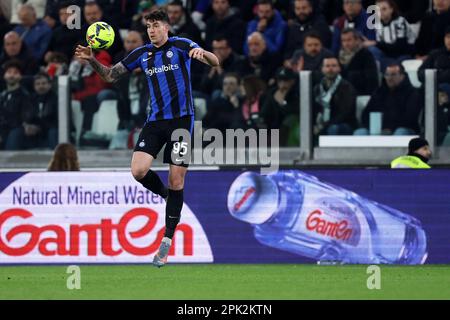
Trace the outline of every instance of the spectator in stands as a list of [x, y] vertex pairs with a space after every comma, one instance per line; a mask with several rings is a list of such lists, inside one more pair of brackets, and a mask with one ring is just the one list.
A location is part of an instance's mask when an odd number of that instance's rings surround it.
[[212, 99], [208, 107], [207, 113], [202, 120], [205, 127], [208, 128], [214, 128], [220, 130], [224, 135], [227, 128], [232, 128], [237, 119], [242, 119], [241, 110], [242, 99], [239, 84], [239, 77], [237, 73], [227, 73], [223, 78], [222, 90], [221, 90], [219, 95]]
[[356, 90], [358, 95], [370, 95], [375, 91], [378, 86], [378, 69], [374, 58], [370, 52], [362, 46], [362, 40], [357, 30], [353, 29], [344, 29], [341, 34], [341, 49], [339, 55], [339, 61], [342, 67], [342, 77], [351, 83]]
[[247, 42], [249, 50], [248, 56], [245, 59], [239, 69], [241, 75], [250, 75], [252, 74], [257, 76], [267, 83], [272, 79], [277, 69], [281, 64], [281, 56], [275, 53], [270, 53], [267, 48], [266, 42], [263, 36], [260, 32], [253, 32], [248, 38]]
[[4, 37], [4, 43], [3, 50], [0, 56], [0, 65], [2, 65], [9, 60], [13, 59], [19, 61], [21, 65], [25, 75], [35, 75], [38, 71], [38, 64], [30, 52], [27, 47], [23, 42], [19, 34], [14, 31], [9, 31]]
[[0, 142], [5, 150], [19, 150], [24, 142], [23, 139], [23, 133], [25, 129], [27, 136], [32, 135], [37, 132], [37, 128], [34, 126], [26, 124], [30, 119], [31, 101], [29, 93], [21, 86], [22, 74], [20, 63], [16, 60], [9, 60], [4, 67], [4, 75], [3, 77], [6, 83], [6, 89], [0, 93]]
[[13, 29], [21, 36], [21, 38], [26, 44], [34, 58], [39, 61], [42, 59], [48, 47], [52, 35], [52, 31], [48, 25], [42, 20], [37, 20], [35, 9], [30, 5], [22, 5], [19, 10], [18, 15], [21, 23]]
[[406, 156], [402, 156], [395, 159], [391, 162], [391, 169], [428, 169], [432, 168], [428, 164], [432, 154], [428, 141], [422, 138], [414, 138], [409, 141], [408, 148], [408, 153]]
[[361, 0], [344, 0], [343, 3], [344, 15], [338, 18], [334, 23], [334, 29], [332, 45], [332, 50], [337, 56], [339, 53], [341, 42], [341, 33], [343, 29], [349, 28], [353, 28], [358, 30], [362, 36], [366, 44], [366, 41], [375, 40], [375, 32], [371, 27], [370, 29], [367, 22], [368, 20], [368, 16], [364, 9], [362, 5]]
[[430, 0], [413, 0], [415, 1], [407, 0], [394, 0], [399, 9], [400, 15], [406, 18], [409, 23], [414, 24], [420, 22], [425, 16], [430, 4]]
[[103, 15], [103, 11], [99, 5], [95, 2], [86, 2], [84, 9], [84, 13], [85, 23], [82, 29], [82, 34], [85, 35], [87, 30], [90, 25], [96, 22], [103, 21], [108, 23], [113, 29], [116, 35], [113, 43], [111, 47], [107, 50], [110, 55], [113, 56], [123, 49], [123, 42], [120, 35], [119, 29], [115, 25], [115, 23], [110, 21]]
[[[119, 129], [126, 129], [131, 130], [137, 127], [141, 128], [145, 119], [146, 110], [148, 103], [149, 96], [148, 91], [148, 86], [145, 74], [139, 69], [137, 69], [132, 72], [125, 75], [112, 85], [118, 94], [118, 105]], [[124, 40], [124, 48], [114, 59], [115, 63], [119, 62], [135, 49], [144, 45], [143, 38], [139, 32], [130, 30]]]
[[424, 62], [421, 66], [418, 71], [418, 76], [420, 81], [424, 84], [425, 76], [425, 69], [437, 69], [437, 79], [438, 83], [450, 83], [450, 26], [446, 30], [444, 39], [445, 47], [432, 51]]
[[205, 40], [205, 47], [208, 51], [213, 49], [213, 40], [217, 34], [223, 34], [228, 40], [228, 42], [234, 52], [242, 54], [243, 50], [243, 45], [245, 41], [245, 36], [244, 32], [238, 32], [245, 30], [246, 26], [244, 21], [240, 19], [239, 15], [234, 8], [230, 8], [229, 0], [212, 0], [212, 5], [213, 15], [206, 21]]
[[[53, 29], [57, 26], [58, 26], [60, 19], [60, 9], [62, 4], [68, 2], [67, 0], [47, 0], [46, 2], [45, 13], [43, 20]], [[81, 8], [85, 1], [81, 0], [70, 0], [70, 5], [74, 5], [79, 7]]]
[[133, 30], [138, 31], [142, 36], [144, 40], [144, 44], [150, 42], [150, 40], [147, 33], [147, 23], [145, 17], [148, 14], [153, 10], [157, 9], [159, 7], [148, 1], [141, 1], [138, 6], [137, 13], [132, 17], [132, 21], [130, 29]]
[[190, 16], [188, 15], [183, 7], [183, 3], [179, 0], [172, 0], [167, 6], [167, 12], [169, 19], [170, 31], [172, 35], [177, 36], [184, 37], [188, 38], [201, 45], [202, 41], [200, 31], [196, 25], [192, 22]]
[[367, 41], [368, 48], [380, 64], [381, 71], [384, 72], [386, 66], [398, 62], [400, 63], [404, 60], [411, 59], [414, 52], [414, 45], [416, 37], [408, 22], [404, 17], [400, 16], [396, 3], [392, 0], [378, 0], [375, 4], [380, 8], [381, 28], [376, 30], [376, 41]]
[[254, 75], [248, 75], [243, 78], [241, 82], [241, 91], [244, 97], [243, 103], [242, 104], [241, 113], [233, 125], [233, 128], [241, 128], [245, 129], [254, 128], [256, 129], [264, 126], [263, 120], [260, 116], [261, 106], [261, 98], [265, 91], [267, 86], [263, 80], [258, 77]]
[[59, 52], [65, 55], [68, 60], [72, 60], [76, 44], [82, 39], [84, 38], [82, 33], [80, 29], [74, 28], [70, 28], [66, 25], [70, 15], [67, 11], [68, 7], [73, 3], [69, 1], [67, 1], [60, 4], [59, 11], [59, 19], [60, 25], [57, 26], [53, 31], [47, 54], [51, 52]]
[[[69, 75], [71, 79], [71, 86], [73, 90], [73, 99], [80, 101], [84, 116], [83, 115], [82, 135], [91, 129], [93, 117], [97, 111], [102, 101], [107, 99], [114, 98], [113, 93], [110, 89], [110, 85], [103, 81], [100, 77], [87, 62], [81, 59], [74, 58], [69, 67]], [[96, 59], [102, 64], [106, 66], [111, 66], [112, 59], [108, 52], [104, 50], [94, 51]]]
[[322, 73], [324, 77], [320, 83], [314, 87], [314, 91], [313, 96], [315, 99], [313, 114], [314, 126], [314, 135], [348, 135], [352, 133], [356, 125], [356, 91], [351, 84], [340, 75], [341, 69], [337, 58], [332, 57], [323, 59]]
[[[280, 129], [280, 146], [289, 146], [287, 145], [299, 146], [298, 140], [299, 134], [299, 106], [298, 75], [289, 68], [281, 67], [276, 74], [276, 87], [269, 90], [269, 91], [263, 100], [261, 110], [261, 116], [264, 121], [265, 126], [269, 129]], [[291, 136], [297, 137], [293, 140], [288, 138]], [[290, 132], [295, 132], [296, 134], [290, 136]]]
[[220, 91], [222, 87], [223, 77], [225, 73], [232, 72], [240, 72], [240, 67], [243, 62], [243, 57], [235, 53], [231, 47], [229, 43], [227, 38], [223, 35], [217, 34], [212, 43], [212, 51], [218, 58], [220, 62], [220, 66], [210, 68], [208, 72], [203, 72], [202, 82], [200, 87], [201, 91], [211, 96], [215, 91]]
[[20, 23], [21, 22], [20, 17], [19, 11], [20, 11], [22, 5], [27, 5], [33, 7], [35, 11], [37, 19], [41, 19], [44, 17], [46, 2], [46, 0], [10, 0], [11, 2], [11, 15], [10, 22], [15, 25]]
[[54, 151], [52, 158], [49, 163], [48, 171], [79, 171], [80, 167], [76, 148], [72, 144], [66, 143], [62, 143], [57, 145]]
[[331, 37], [332, 35], [329, 27], [324, 18], [321, 14], [315, 12], [312, 0], [295, 0], [294, 5], [295, 17], [292, 23], [288, 28], [287, 37], [286, 49], [284, 52], [284, 59], [290, 59], [295, 51], [303, 48], [304, 37], [312, 30], [316, 31], [320, 36], [322, 42], [325, 47], [330, 48], [331, 46]]
[[138, 1], [134, 0], [86, 0], [86, 3], [92, 2], [96, 2], [102, 9], [106, 18], [107, 16], [109, 21], [113, 21], [117, 26], [119, 28], [127, 29], [130, 28], [132, 16], [137, 11]]
[[440, 85], [438, 89], [438, 102], [437, 117], [436, 115], [437, 121], [437, 141], [438, 145], [446, 146], [450, 146], [450, 87], [450, 83], [446, 83]]
[[31, 101], [30, 108], [27, 112], [27, 118], [22, 127], [21, 130], [17, 131], [16, 140], [15, 144], [19, 146], [18, 149], [43, 148], [48, 148], [53, 149], [58, 142], [58, 98], [52, 90], [52, 84], [49, 76], [44, 73], [38, 73], [34, 78], [34, 92], [31, 96]]
[[374, 92], [362, 115], [362, 123], [363, 127], [355, 131], [354, 135], [369, 135], [369, 118], [371, 112], [382, 112], [382, 135], [410, 135], [417, 134], [420, 132], [418, 123], [420, 113], [423, 108], [423, 99], [418, 89], [414, 88], [405, 72], [404, 67], [400, 64], [394, 64], [387, 67], [384, 76], [385, 80], [379, 89]]
[[12, 29], [12, 27], [9, 22], [2, 10], [1, 6], [0, 8], [0, 48], [3, 48], [3, 38], [6, 33]]
[[443, 40], [445, 35], [445, 31], [450, 25], [450, 0], [433, 0], [433, 4], [434, 10], [426, 15], [422, 22], [419, 34], [416, 43], [417, 58], [424, 60], [430, 51], [441, 48], [443, 45]]
[[44, 70], [47, 74], [52, 80], [56, 77], [62, 75], [64, 75], [68, 73], [68, 60], [66, 56], [62, 53], [58, 52], [52, 52], [48, 54], [46, 54], [46, 61], [47, 65], [45, 66]]
[[314, 31], [310, 31], [305, 37], [303, 48], [299, 50], [295, 51], [290, 61], [285, 62], [285, 66], [290, 68], [296, 71], [313, 71], [313, 82], [318, 83], [322, 77], [321, 66], [322, 68], [322, 61], [326, 58], [333, 57], [333, 53], [329, 50], [323, 47], [320, 35]]
[[[248, 23], [247, 28], [247, 37], [256, 32], [262, 33], [267, 46], [267, 50], [271, 53], [281, 53], [285, 43], [287, 28], [287, 24], [284, 20], [279, 12], [275, 9], [271, 0], [258, 0], [257, 9], [257, 17]], [[246, 41], [244, 44], [244, 54], [249, 56], [249, 49]]]

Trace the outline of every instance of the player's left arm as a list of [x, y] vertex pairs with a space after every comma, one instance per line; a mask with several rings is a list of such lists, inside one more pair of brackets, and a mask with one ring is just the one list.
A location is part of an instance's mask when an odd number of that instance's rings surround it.
[[196, 59], [212, 67], [216, 67], [220, 65], [220, 63], [218, 57], [213, 53], [208, 51], [201, 48], [194, 48], [189, 51], [189, 57]]

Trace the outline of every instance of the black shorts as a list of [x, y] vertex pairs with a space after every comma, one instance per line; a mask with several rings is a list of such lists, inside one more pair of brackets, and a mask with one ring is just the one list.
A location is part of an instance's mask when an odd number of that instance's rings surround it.
[[[158, 154], [164, 145], [166, 144], [163, 162], [177, 166], [188, 167], [190, 161], [193, 130], [194, 124], [194, 116], [184, 116], [184, 117], [172, 119], [146, 122], [140, 134], [134, 150], [148, 153], [156, 159]], [[175, 132], [175, 140], [172, 142], [172, 133], [178, 129], [185, 129]]]

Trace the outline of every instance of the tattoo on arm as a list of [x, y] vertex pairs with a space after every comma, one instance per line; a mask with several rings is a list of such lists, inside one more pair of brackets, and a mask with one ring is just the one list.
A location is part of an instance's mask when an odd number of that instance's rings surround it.
[[102, 78], [104, 81], [109, 82], [113, 82], [117, 81], [120, 77], [128, 71], [121, 62], [118, 63], [112, 67], [107, 67], [102, 64], [97, 60], [96, 59], [92, 59], [91, 61], [90, 59], [90, 64], [94, 69]]

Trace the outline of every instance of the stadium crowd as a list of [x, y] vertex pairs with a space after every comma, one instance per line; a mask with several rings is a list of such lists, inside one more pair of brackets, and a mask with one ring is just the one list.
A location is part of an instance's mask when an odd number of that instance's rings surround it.
[[[382, 134], [406, 135], [423, 133], [424, 73], [426, 68], [436, 68], [438, 72], [439, 97], [438, 110], [438, 144], [450, 144], [448, 129], [450, 124], [450, 0], [276, 0], [193, 0], [95, 0], [27, 0], [2, 0], [0, 4], [0, 150], [19, 150], [33, 148], [54, 148], [57, 144], [58, 98], [56, 92], [56, 80], [59, 75], [69, 75], [72, 99], [81, 103], [82, 121], [79, 146], [100, 146], [92, 130], [93, 117], [104, 100], [116, 100], [118, 123], [118, 136], [113, 138], [115, 148], [133, 148], [133, 138], [144, 122], [148, 104], [148, 90], [144, 72], [135, 71], [112, 85], [104, 82], [87, 63], [74, 58], [74, 49], [78, 43], [84, 45], [87, 26], [98, 21], [105, 21], [114, 28], [116, 36], [114, 43], [108, 50], [95, 51], [96, 58], [108, 67], [118, 62], [134, 49], [149, 41], [146, 31], [145, 15], [163, 5], [168, 13], [172, 35], [190, 38], [219, 57], [221, 65], [212, 69], [198, 62], [192, 62], [193, 95], [207, 104], [202, 116], [203, 127], [220, 129], [257, 128], [280, 129], [281, 146], [299, 146], [299, 98], [298, 71], [307, 70], [312, 71], [313, 87], [313, 126], [315, 135], [369, 135], [371, 112], [383, 112]], [[422, 63], [416, 74], [418, 84], [412, 83], [404, 62], [412, 60]], [[379, 6], [381, 21], [378, 27], [374, 26], [373, 12], [366, 9], [375, 4]], [[367, 107], [357, 116], [357, 104], [359, 96], [370, 96]], [[80, 15], [70, 10], [72, 5], [80, 6]], [[82, 28], [71, 28], [78, 17]], [[75, 130], [72, 123], [72, 137], [75, 142]]]

